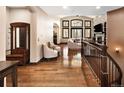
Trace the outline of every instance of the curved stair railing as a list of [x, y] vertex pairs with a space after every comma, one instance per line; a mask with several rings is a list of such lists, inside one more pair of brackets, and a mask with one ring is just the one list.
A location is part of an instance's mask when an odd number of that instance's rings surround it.
[[99, 47], [93, 44], [89, 43], [85, 41], [82, 41], [82, 47], [81, 51], [82, 55], [86, 60], [86, 61], [89, 65], [94, 73], [95, 77], [96, 75], [97, 80], [100, 85], [100, 86], [104, 87], [121, 86], [122, 74], [122, 72], [119, 66], [111, 56], [105, 51], [104, 52], [104, 48], [103, 46], [99, 46]]

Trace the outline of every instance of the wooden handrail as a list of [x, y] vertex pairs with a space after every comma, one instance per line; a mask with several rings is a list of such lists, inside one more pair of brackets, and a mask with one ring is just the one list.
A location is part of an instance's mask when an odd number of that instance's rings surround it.
[[119, 82], [121, 86], [122, 74], [123, 76], [122, 71], [120, 67], [115, 60], [111, 57], [109, 53], [107, 51], [107, 55], [112, 61], [116, 66], [118, 69], [120, 73], [119, 75], [121, 75], [114, 81], [110, 83]]
[[[89, 47], [95, 50], [96, 51], [98, 52], [94, 55], [96, 56], [100, 56], [94, 59], [99, 59], [97, 63], [94, 62], [90, 64], [93, 70], [94, 70], [93, 68], [95, 67], [93, 67], [96, 63], [98, 67], [96, 67], [100, 69], [97, 69], [101, 71], [94, 71], [98, 77], [101, 83], [101, 86], [121, 86], [122, 75], [122, 71], [118, 64], [117, 63], [109, 54], [106, 50], [107, 49], [101, 48], [100, 48], [97, 46], [93, 44], [86, 41], [82, 41], [82, 50], [85, 51], [88, 49], [90, 49], [87, 51], [91, 51], [89, 50], [91, 49], [84, 47], [84, 45]], [[85, 56], [85, 52], [83, 53], [82, 53], [85, 58], [86, 58], [89, 63], [90, 63], [88, 59], [85, 57], [89, 57], [86, 55]], [[116, 77], [116, 72], [118, 75], [118, 77]], [[90, 53], [89, 56], [93, 57]], [[117, 70], [118, 72], [115, 71]], [[104, 74], [105, 73], [107, 74]]]
[[102, 49], [86, 41], [83, 41], [81, 42], [87, 44], [96, 49], [100, 51], [102, 51]]

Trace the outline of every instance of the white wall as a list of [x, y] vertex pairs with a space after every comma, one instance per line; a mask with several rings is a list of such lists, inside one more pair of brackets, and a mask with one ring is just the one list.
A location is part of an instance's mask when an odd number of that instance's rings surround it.
[[31, 17], [32, 21], [31, 19], [30, 30], [30, 62], [33, 62], [31, 63], [36, 62], [37, 62], [37, 60], [36, 56], [37, 58], [36, 54], [37, 56], [36, 52], [37, 48], [36, 49], [37, 45], [37, 42], [36, 44], [37, 38], [37, 32], [36, 34], [37, 29], [36, 26], [37, 28], [36, 24], [37, 26], [36, 14], [34, 13], [32, 13]]
[[[37, 7], [35, 11], [35, 16], [36, 20], [34, 20], [36, 23], [36, 28], [35, 32], [37, 33], [36, 36], [35, 41], [37, 42], [32, 43], [36, 45], [35, 48], [35, 50], [32, 49], [33, 52], [34, 50], [36, 54], [32, 56], [31, 60], [31, 64], [33, 62], [37, 62], [43, 57], [42, 44], [47, 42], [50, 41], [52, 42], [53, 40], [53, 22], [49, 16], [43, 11]], [[32, 46], [34, 46], [33, 44]]]
[[100, 16], [96, 16], [92, 17], [94, 18], [94, 25], [101, 23], [103, 23], [107, 21], [107, 16], [106, 15], [102, 15]]
[[6, 53], [6, 7], [2, 6], [0, 6], [0, 61], [2, 61], [6, 60], [6, 55], [5, 57]]
[[16, 22], [23, 22], [30, 23], [31, 19], [31, 13], [28, 9], [24, 8], [11, 8], [10, 11], [10, 21], [11, 23]]
[[7, 6], [6, 8], [6, 50], [9, 50], [11, 48], [11, 44], [10, 39], [11, 39], [10, 28], [10, 10]]
[[[6, 32], [7, 40], [8, 38], [8, 32], [10, 27], [10, 23], [17, 22], [23, 22], [30, 23], [30, 62], [32, 63], [37, 62], [43, 57], [42, 50], [42, 44], [47, 42], [49, 41], [53, 41], [53, 19], [50, 18], [43, 10], [38, 7], [35, 7], [31, 6], [29, 10], [29, 8], [7, 8], [7, 18], [6, 16], [7, 21], [5, 22], [7, 22], [6, 26], [7, 24], [6, 30], [7, 34]], [[11, 47], [6, 47], [6, 49], [8, 49]], [[6, 42], [8, 45], [8, 39]]]
[[6, 50], [9, 50], [11, 46], [10, 39], [10, 23], [16, 22], [20, 22], [31, 23], [30, 20], [31, 22], [31, 13], [28, 9], [24, 8], [20, 9], [21, 8], [12, 8], [6, 7]]

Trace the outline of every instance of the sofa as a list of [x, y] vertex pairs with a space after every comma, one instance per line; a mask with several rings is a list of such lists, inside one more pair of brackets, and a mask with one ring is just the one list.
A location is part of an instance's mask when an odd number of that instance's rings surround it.
[[68, 48], [72, 50], [77, 50], [81, 49], [81, 43], [74, 42], [74, 40], [72, 39], [68, 39]]
[[48, 42], [48, 47], [58, 51], [58, 55], [61, 55], [61, 47], [57, 45], [56, 45], [52, 42]]

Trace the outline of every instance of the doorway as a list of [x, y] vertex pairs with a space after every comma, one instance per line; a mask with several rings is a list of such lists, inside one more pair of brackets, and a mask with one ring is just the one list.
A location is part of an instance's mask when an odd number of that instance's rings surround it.
[[54, 23], [53, 26], [53, 40], [54, 44], [58, 44], [59, 36], [59, 28], [58, 24]]
[[27, 57], [29, 63], [30, 59], [30, 24], [28, 23], [18, 22], [14, 22], [16, 23], [12, 23], [10, 24], [11, 28], [11, 40], [10, 38], [11, 42], [11, 52], [13, 49], [17, 49], [20, 48], [27, 51], [28, 53], [28, 57], [27, 55], [28, 59]]

